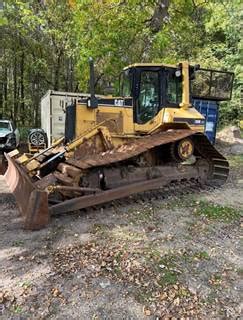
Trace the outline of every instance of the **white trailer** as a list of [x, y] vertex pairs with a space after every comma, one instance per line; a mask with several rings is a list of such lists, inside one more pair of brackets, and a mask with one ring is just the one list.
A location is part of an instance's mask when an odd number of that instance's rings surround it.
[[48, 139], [48, 147], [57, 139], [64, 136], [65, 130], [65, 110], [68, 105], [72, 103], [75, 103], [78, 99], [83, 98], [89, 96], [88, 94], [67, 92], [62, 92], [58, 91], [48, 90], [46, 94], [42, 97], [41, 102], [41, 128], [46, 132]]

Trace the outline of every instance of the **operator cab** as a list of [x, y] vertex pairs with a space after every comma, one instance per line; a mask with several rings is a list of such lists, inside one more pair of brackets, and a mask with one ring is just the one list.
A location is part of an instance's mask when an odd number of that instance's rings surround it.
[[[134, 102], [134, 121], [139, 124], [143, 124], [154, 118], [162, 108], [180, 108], [183, 98], [183, 76], [181, 63], [177, 66], [161, 64], [134, 64], [124, 69], [120, 76], [120, 96], [125, 97], [132, 97]], [[226, 100], [230, 100], [231, 96], [233, 81], [233, 73], [217, 71], [213, 70], [201, 69], [199, 65], [194, 66], [189, 66], [189, 96], [190, 104], [193, 98], [207, 99], [221, 101]]]
[[155, 117], [156, 114], [164, 107], [178, 107], [182, 99], [182, 79], [181, 72], [172, 66], [136, 64], [124, 69], [120, 76], [120, 95], [124, 97], [133, 96], [135, 107], [134, 118], [135, 122], [140, 124], [145, 123]]

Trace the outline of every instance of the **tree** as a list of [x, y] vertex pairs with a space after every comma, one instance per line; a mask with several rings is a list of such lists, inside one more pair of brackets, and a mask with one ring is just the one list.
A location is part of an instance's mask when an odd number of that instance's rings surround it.
[[89, 75], [88, 59], [91, 55], [94, 59], [96, 66], [96, 90], [103, 94], [108, 83], [113, 83], [117, 89], [119, 74], [123, 67], [136, 62], [155, 62], [176, 63], [186, 59], [193, 63], [199, 63], [203, 66], [235, 71], [236, 77], [232, 103], [222, 104], [221, 115], [224, 122], [240, 116], [239, 104], [240, 100], [240, 87], [242, 83], [242, 68], [240, 59], [242, 47], [242, 41], [240, 37], [240, 25], [236, 23], [242, 18], [240, 7], [240, 0], [215, 0], [209, 1], [205, 0], [108, 0], [102, 1], [80, 0], [6, 0], [3, 11], [0, 10], [0, 25], [2, 37], [2, 45], [0, 49], [1, 72], [0, 79], [0, 112], [6, 117], [13, 117], [20, 126], [39, 126], [40, 112], [39, 106], [41, 98], [48, 89], [87, 92]]
[[1, 81], [2, 81], [0, 98], [2, 113], [7, 117], [12, 117], [20, 125], [24, 125], [39, 126], [39, 101], [48, 88], [58, 90], [62, 88], [66, 90], [72, 90], [75, 85], [75, 78], [72, 74], [75, 47], [72, 35], [72, 13], [66, 1], [49, 1], [45, 3], [41, 1], [16, 1], [10, 0], [5, 2], [3, 14], [5, 21], [1, 26], [3, 37], [3, 48], [1, 53], [2, 71]]

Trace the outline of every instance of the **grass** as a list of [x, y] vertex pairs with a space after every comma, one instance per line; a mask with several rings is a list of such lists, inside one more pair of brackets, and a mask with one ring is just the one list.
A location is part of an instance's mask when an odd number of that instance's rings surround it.
[[237, 268], [237, 274], [241, 276], [242, 278], [243, 276], [243, 268], [239, 268], [238, 270]]
[[195, 214], [199, 216], [204, 216], [212, 220], [218, 220], [226, 222], [231, 222], [237, 220], [241, 217], [242, 213], [238, 210], [232, 207], [225, 206], [221, 206], [221, 205], [204, 201], [200, 200], [202, 201], [199, 201], [194, 211]]
[[177, 198], [175, 197], [167, 201], [163, 201], [159, 206], [160, 209], [169, 209], [184, 208], [193, 207], [196, 205], [196, 201], [194, 195], [190, 194], [192, 195], [183, 195]]
[[214, 274], [210, 277], [209, 282], [212, 286], [218, 287], [220, 286], [222, 282], [222, 278], [221, 274], [217, 273]]
[[127, 213], [129, 217], [129, 222], [133, 224], [138, 224], [142, 222], [151, 222], [149, 221], [153, 220], [154, 214], [154, 208], [153, 203], [148, 202], [147, 204], [144, 204], [143, 208], [142, 206], [137, 209], [132, 208], [127, 211]]
[[[176, 264], [177, 256], [171, 253], [162, 256], [160, 252], [153, 248], [149, 247], [143, 251], [143, 255], [146, 259], [145, 264], [150, 271], [150, 277], [146, 280], [150, 283], [146, 288], [142, 287], [137, 287], [134, 296], [136, 300], [140, 303], [147, 303], [155, 300], [154, 296], [154, 292], [160, 292], [169, 287], [178, 284], [178, 277], [180, 272], [177, 268]], [[185, 294], [182, 291], [181, 294]]]
[[240, 130], [240, 135], [243, 140], [243, 129]]
[[17, 241], [13, 241], [12, 246], [19, 247], [23, 246], [24, 245], [24, 241], [22, 240], [15, 240]]
[[27, 289], [31, 287], [32, 285], [31, 281], [27, 280], [23, 282], [19, 285], [25, 289]]
[[184, 261], [184, 262], [189, 263], [193, 263], [193, 261], [198, 260], [210, 260], [210, 258], [209, 254], [205, 251], [198, 251], [194, 252], [188, 251], [190, 252], [186, 251], [182, 254], [182, 257]]
[[176, 271], [170, 270], [165, 270], [162, 275], [159, 281], [158, 282], [161, 286], [165, 286], [169, 285], [176, 284], [178, 280], [178, 273]]
[[155, 249], [151, 248], [150, 247], [148, 253], [147, 251], [146, 259], [150, 261], [150, 262], [152, 269], [153, 267], [154, 273], [158, 275], [158, 283], [163, 287], [169, 285], [175, 284], [178, 280], [178, 276], [180, 272], [177, 268], [177, 263], [178, 257], [172, 253], [164, 254], [166, 255], [161, 256], [161, 253]]
[[[198, 216], [204, 216], [208, 218], [208, 219], [217, 220], [228, 222], [234, 221], [239, 219], [243, 212], [238, 209], [228, 206], [224, 206], [203, 200], [198, 200], [192, 195], [187, 195], [177, 199], [173, 199], [166, 203], [162, 204], [161, 208], [166, 208], [171, 210], [178, 208], [193, 208], [193, 213]], [[243, 160], [242, 164], [243, 165]]]
[[17, 314], [21, 314], [22, 312], [22, 307], [18, 305], [15, 305], [13, 309], [14, 313]]
[[205, 251], [202, 251], [194, 253], [193, 257], [195, 258], [193, 259], [204, 260], [210, 260], [210, 258], [209, 254]]
[[227, 157], [228, 160], [231, 167], [235, 167], [235, 168], [239, 167], [243, 167], [243, 155], [231, 155]]
[[205, 298], [204, 303], [211, 305], [215, 304], [217, 298], [217, 294], [216, 291], [211, 290], [207, 297]]
[[92, 227], [90, 231], [93, 234], [98, 234], [100, 235], [98, 236], [107, 235], [108, 231], [109, 233], [110, 228], [111, 227], [105, 224], [103, 224], [95, 223]]

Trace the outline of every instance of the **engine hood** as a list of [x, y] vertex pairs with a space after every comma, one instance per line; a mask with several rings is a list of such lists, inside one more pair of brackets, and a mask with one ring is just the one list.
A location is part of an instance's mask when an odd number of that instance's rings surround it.
[[7, 129], [3, 128], [0, 128], [0, 137], [4, 137], [8, 134], [12, 132], [11, 131]]

